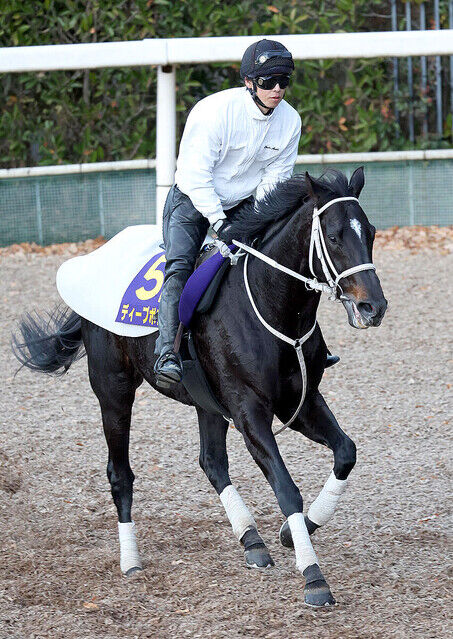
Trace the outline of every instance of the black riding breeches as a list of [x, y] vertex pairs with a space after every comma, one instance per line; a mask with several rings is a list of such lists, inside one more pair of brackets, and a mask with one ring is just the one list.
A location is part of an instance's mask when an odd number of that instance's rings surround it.
[[[163, 214], [163, 236], [166, 254], [166, 269], [158, 316], [159, 334], [155, 350], [157, 354], [170, 350], [173, 346], [179, 324], [178, 306], [180, 297], [187, 280], [193, 271], [196, 259], [207, 233], [209, 226], [209, 222], [193, 205], [189, 197], [180, 191], [175, 184], [169, 191], [165, 204]], [[228, 216], [235, 213], [245, 202], [254, 201], [251, 196], [227, 212]]]
[[209, 227], [209, 222], [193, 205], [189, 197], [183, 194], [175, 184], [169, 191], [165, 204], [163, 214], [163, 236], [166, 254], [166, 269], [158, 316], [159, 337], [156, 343], [156, 353], [161, 353], [172, 348], [179, 324], [178, 307], [180, 296], [187, 280], [192, 273], [197, 256], [205, 238]]

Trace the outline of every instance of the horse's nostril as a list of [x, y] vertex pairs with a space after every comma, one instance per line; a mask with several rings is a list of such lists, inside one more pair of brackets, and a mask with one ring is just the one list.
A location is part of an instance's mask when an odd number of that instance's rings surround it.
[[367, 315], [373, 315], [374, 313], [374, 309], [372, 305], [368, 303], [364, 302], [360, 302], [357, 306], [360, 313], [363, 313]]

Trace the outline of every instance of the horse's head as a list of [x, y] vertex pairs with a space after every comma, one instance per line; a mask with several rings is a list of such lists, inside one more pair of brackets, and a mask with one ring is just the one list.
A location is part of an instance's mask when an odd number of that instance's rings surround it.
[[[372, 264], [372, 250], [375, 234], [375, 228], [369, 221], [358, 201], [352, 199], [334, 202], [329, 207], [328, 202], [341, 198], [338, 193], [334, 193], [324, 181], [314, 179], [306, 173], [308, 191], [320, 213], [319, 220], [321, 233], [319, 242], [321, 253], [313, 248], [313, 273], [322, 281], [327, 280], [326, 273], [337, 286], [337, 296], [342, 302], [348, 314], [349, 323], [356, 328], [367, 328], [371, 326], [379, 326], [385, 313], [387, 305], [380, 283]], [[362, 166], [353, 173], [343, 197], [358, 198], [364, 185], [364, 174]], [[367, 269], [348, 273], [348, 271], [359, 265], [368, 265]]]

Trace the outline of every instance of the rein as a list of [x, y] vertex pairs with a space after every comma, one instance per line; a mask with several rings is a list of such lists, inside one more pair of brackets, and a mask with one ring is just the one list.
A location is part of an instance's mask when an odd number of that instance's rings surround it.
[[[249, 300], [258, 319], [269, 332], [295, 349], [300, 368], [302, 381], [302, 390], [300, 402], [294, 414], [289, 420], [272, 434], [276, 435], [280, 433], [293, 423], [300, 412], [305, 399], [307, 386], [307, 375], [305, 362], [302, 349], [303, 344], [310, 338], [316, 327], [317, 322], [316, 318], [313, 326], [306, 334], [295, 340], [281, 333], [267, 323], [258, 311], [251, 292], [248, 280], [247, 270], [249, 254], [275, 268], [305, 283], [306, 289], [328, 293], [330, 300], [335, 301], [337, 297], [337, 289], [341, 288], [338, 281], [355, 273], [366, 270], [376, 270], [373, 263], [364, 263], [338, 273], [328, 252], [320, 222], [320, 215], [333, 204], [344, 201], [359, 201], [354, 197], [347, 196], [332, 199], [319, 209], [315, 206], [313, 212], [309, 254], [309, 268], [314, 278], [308, 278], [284, 266], [253, 248], [233, 239], [233, 244], [245, 252], [228, 255], [234, 265], [239, 258], [245, 255], [244, 266], [244, 283]], [[313, 255], [315, 249], [327, 283], [319, 282], [313, 268]], [[341, 293], [339, 300], [348, 299]]]

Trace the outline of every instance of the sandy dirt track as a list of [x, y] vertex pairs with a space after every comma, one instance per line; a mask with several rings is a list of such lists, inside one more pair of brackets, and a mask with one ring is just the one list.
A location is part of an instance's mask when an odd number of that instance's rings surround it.
[[[358, 445], [358, 461], [347, 492], [333, 520], [313, 537], [320, 563], [339, 605], [334, 610], [315, 612], [303, 606], [303, 580], [294, 568], [294, 554], [278, 544], [278, 531], [283, 519], [272, 492], [247, 452], [238, 431], [229, 432], [230, 471], [235, 484], [252, 511], [277, 566], [265, 572], [245, 570], [242, 549], [235, 540], [218, 498], [198, 466], [198, 436], [195, 410], [165, 399], [144, 384], [137, 392], [131, 439], [131, 465], [136, 476], [134, 510], [145, 571], [127, 580], [120, 575], [116, 517], [105, 472], [107, 456], [96, 398], [89, 387], [85, 359], [77, 363], [63, 379], [47, 378], [24, 370], [14, 379], [16, 365], [8, 344], [14, 320], [30, 308], [50, 309], [58, 298], [54, 283], [56, 268], [71, 255], [12, 254], [0, 257], [1, 377], [2, 395], [0, 461], [0, 639], [96, 639], [241, 637], [325, 639], [442, 638], [453, 635], [451, 616], [451, 568], [447, 562], [451, 543], [448, 507], [451, 502], [451, 379], [452, 345], [447, 332], [451, 316], [453, 253], [442, 251], [377, 250], [374, 258], [390, 308], [381, 328], [359, 332], [349, 327], [343, 307], [323, 301], [319, 317], [327, 342], [343, 361], [325, 374], [321, 389], [342, 426]], [[332, 460], [330, 452], [289, 431], [279, 436], [281, 451], [308, 507], [330, 472]]]

